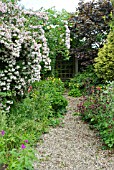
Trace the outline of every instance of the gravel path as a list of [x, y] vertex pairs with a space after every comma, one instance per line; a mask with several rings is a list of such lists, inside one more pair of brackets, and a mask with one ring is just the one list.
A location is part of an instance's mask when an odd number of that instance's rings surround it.
[[66, 115], [63, 121], [64, 125], [63, 127], [59, 126], [55, 128], [51, 128], [49, 133], [43, 135], [42, 138], [42, 142], [37, 144], [37, 156], [39, 160], [39, 162], [35, 163], [34, 168], [36, 170], [114, 170], [114, 154], [112, 154], [108, 151], [103, 151], [100, 149], [101, 145], [99, 138], [97, 138], [95, 132], [91, 130], [90, 130], [88, 125], [83, 123], [80, 118], [79, 116], [73, 116], [72, 113], [74, 113], [76, 109], [76, 105], [78, 101], [78, 99], [65, 95], [69, 103], [67, 110], [68, 110]]

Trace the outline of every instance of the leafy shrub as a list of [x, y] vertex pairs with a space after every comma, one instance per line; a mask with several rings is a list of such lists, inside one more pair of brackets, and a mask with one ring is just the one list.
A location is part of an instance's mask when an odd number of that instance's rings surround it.
[[78, 88], [73, 89], [75, 88], [71, 89], [69, 93], [68, 94], [69, 96], [78, 97], [82, 96], [82, 94]]
[[41, 81], [33, 84], [38, 91], [41, 91], [42, 94], [40, 94], [44, 96], [44, 95], [48, 96], [50, 102], [51, 108], [52, 106], [53, 113], [58, 114], [58, 112], [62, 112], [60, 113], [64, 112], [67, 105], [68, 104], [66, 100], [62, 95], [63, 91], [64, 93], [65, 87], [64, 89], [64, 84], [60, 79], [48, 77], [46, 81]]
[[58, 92], [63, 93], [65, 89], [64, 84], [61, 80], [62, 79], [58, 78], [48, 77], [47, 80], [52, 80], [48, 82], [53, 84], [52, 85], [56, 90]]
[[61, 113], [62, 114], [66, 112], [66, 107], [68, 103], [66, 99], [62, 96], [61, 97], [60, 93], [55, 93], [51, 100], [52, 100], [51, 103], [53, 111], [54, 109], [55, 115], [56, 117], [56, 115]]
[[70, 88], [69, 94], [72, 96], [76, 97], [80, 96], [84, 94], [91, 94], [91, 90], [92, 86], [96, 86], [101, 85], [101, 81], [97, 76], [93, 69], [94, 68], [89, 66], [86, 70], [82, 72], [75, 75], [75, 77], [70, 80], [69, 85], [69, 90]]
[[103, 48], [99, 49], [98, 56], [99, 57], [95, 58], [95, 62], [96, 62], [94, 66], [95, 66], [95, 69], [97, 76], [105, 80], [106, 82], [106, 80], [110, 81], [114, 80], [114, 30], [110, 32], [107, 38], [107, 42], [108, 43], [104, 44]]
[[37, 90], [41, 92], [39, 93], [48, 93], [49, 92], [51, 94], [56, 91], [56, 92], [60, 92], [62, 94], [63, 93], [65, 89], [64, 84], [59, 77], [59, 80], [58, 78], [50, 77], [49, 77], [45, 80], [39, 81], [40, 82], [37, 81], [32, 84], [33, 88], [37, 89]]
[[82, 117], [82, 119], [90, 123], [90, 125], [98, 130], [104, 142], [108, 147], [113, 148], [114, 146], [114, 82], [110, 84], [105, 91], [103, 89], [102, 91], [100, 87], [97, 87], [97, 89], [96, 93], [92, 92], [94, 93], [90, 96], [85, 97], [82, 99], [81, 100], [80, 104], [78, 104], [78, 110], [80, 113]]

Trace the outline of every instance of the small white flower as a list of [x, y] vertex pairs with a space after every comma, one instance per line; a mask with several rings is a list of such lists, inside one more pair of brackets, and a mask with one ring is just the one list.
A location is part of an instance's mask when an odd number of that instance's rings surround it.
[[10, 107], [9, 105], [8, 107], [4, 110], [9, 111]]
[[3, 82], [2, 81], [1, 86], [5, 86], [6, 84], [7, 83]]
[[5, 86], [3, 89], [4, 91], [8, 89], [6, 88]]

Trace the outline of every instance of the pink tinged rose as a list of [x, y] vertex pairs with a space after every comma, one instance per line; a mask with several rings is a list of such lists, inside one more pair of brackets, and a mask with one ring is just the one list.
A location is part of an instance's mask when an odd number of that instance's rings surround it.
[[29, 92], [32, 90], [32, 86], [31, 85], [28, 89], [28, 93]]
[[101, 87], [100, 88], [99, 86], [95, 88], [99, 91], [101, 90]]
[[23, 143], [21, 146], [21, 149], [25, 149], [26, 147]]

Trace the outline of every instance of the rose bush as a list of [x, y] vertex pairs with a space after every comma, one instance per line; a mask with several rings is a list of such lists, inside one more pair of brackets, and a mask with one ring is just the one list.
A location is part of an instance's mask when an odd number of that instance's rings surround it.
[[[17, 5], [17, 1], [8, 1], [2, 0], [0, 3], [0, 12], [1, 16], [0, 27], [0, 75], [0, 108], [8, 112], [9, 112], [10, 106], [13, 102], [12, 98], [16, 98], [20, 100], [23, 96], [31, 84], [31, 83], [35, 81], [39, 81], [41, 76], [41, 70], [43, 67], [43, 73], [48, 70], [54, 69], [54, 63], [57, 55], [62, 53], [64, 57], [68, 58], [70, 45], [70, 33], [66, 22], [68, 15], [64, 10], [61, 14], [54, 10], [50, 10], [46, 11], [47, 10], [39, 11], [41, 10], [35, 12], [31, 10], [24, 10], [21, 6]], [[67, 16], [66, 18], [63, 16]]]
[[10, 103], [11, 105], [13, 103], [11, 98], [14, 96], [19, 97], [24, 95], [24, 93], [28, 87], [31, 82], [38, 81], [40, 80], [40, 74], [41, 68], [40, 63], [42, 60], [45, 64], [45, 67], [50, 69], [50, 58], [48, 57], [49, 53], [49, 49], [47, 46], [47, 41], [44, 34], [44, 30], [43, 30], [41, 25], [37, 22], [36, 25], [32, 24], [27, 25], [28, 21], [28, 19], [30, 20], [33, 16], [37, 17], [37, 20], [41, 19], [42, 17], [45, 21], [47, 18], [46, 13], [45, 16], [38, 12], [39, 13], [29, 11], [25, 11], [15, 3], [13, 3], [9, 1], [10, 2], [0, 2], [0, 11], [1, 15], [0, 28], [0, 79], [0, 104], [1, 102], [0, 108], [4, 110], [9, 111], [10, 107]]

